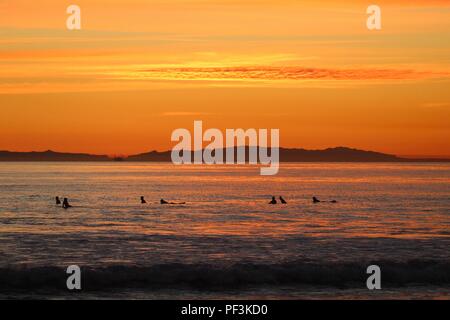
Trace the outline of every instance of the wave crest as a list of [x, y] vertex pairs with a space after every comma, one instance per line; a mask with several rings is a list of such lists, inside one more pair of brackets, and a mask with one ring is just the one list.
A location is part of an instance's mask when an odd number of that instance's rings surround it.
[[[180, 288], [187, 287], [203, 289], [241, 288], [247, 286], [289, 286], [312, 285], [357, 288], [364, 288], [367, 277], [366, 270], [368, 265], [375, 264], [381, 267], [382, 286], [404, 286], [409, 284], [438, 285], [450, 284], [450, 261], [418, 260], [414, 260], [406, 262], [380, 261], [368, 263], [347, 263], [329, 262], [325, 264], [301, 262], [290, 262], [275, 264], [260, 264], [240, 263], [224, 267], [210, 264], [184, 264], [180, 263], [164, 264], [143, 267], [139, 266], [116, 265], [99, 268], [88, 267], [82, 268], [82, 286], [84, 290], [100, 290], [110, 288], [156, 288], [167, 287]], [[47, 267], [17, 268], [0, 268], [0, 291], [49, 288], [65, 290], [67, 276], [65, 268], [48, 266]]]

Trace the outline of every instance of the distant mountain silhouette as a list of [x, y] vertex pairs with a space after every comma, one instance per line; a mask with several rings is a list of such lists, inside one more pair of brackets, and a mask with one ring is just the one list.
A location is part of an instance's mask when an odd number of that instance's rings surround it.
[[[411, 159], [401, 158], [393, 155], [370, 151], [366, 151], [344, 147], [338, 147], [321, 150], [311, 150], [292, 148], [280, 148], [280, 162], [416, 162], [420, 161], [437, 162], [450, 161], [449, 159]], [[152, 152], [135, 155], [128, 157], [125, 161], [163, 162], [171, 161], [171, 151], [166, 151], [162, 152], [152, 151]], [[248, 158], [249, 149], [254, 147], [238, 147], [241, 148], [245, 148], [246, 160]], [[236, 146], [234, 149], [235, 155], [238, 148]], [[193, 159], [194, 154], [191, 150], [191, 158]], [[226, 149], [224, 149], [224, 154], [226, 153]]]
[[78, 153], [64, 153], [56, 152], [50, 150], [42, 152], [18, 152], [0, 151], [0, 161], [75, 161], [73, 162], [82, 161], [111, 161], [111, 158], [105, 155], [94, 155]]
[[385, 162], [400, 161], [404, 160], [394, 155], [392, 155], [370, 151], [366, 151], [343, 147], [338, 147], [334, 148], [330, 148], [322, 150], [289, 149], [280, 149], [280, 161], [291, 162], [363, 162]]
[[165, 151], [161, 152], [155, 151], [151, 151], [151, 152], [134, 155], [130, 156], [126, 158], [126, 161], [139, 161], [158, 162], [166, 162], [171, 161], [171, 151]]
[[[449, 162], [450, 159], [417, 159], [403, 158], [393, 155], [370, 151], [366, 151], [344, 147], [338, 147], [321, 150], [311, 150], [292, 148], [280, 148], [280, 162], [420, 162]], [[112, 158], [105, 155], [95, 155], [79, 153], [63, 153], [50, 151], [42, 152], [18, 152], [0, 151], [0, 161], [98, 161], [116, 161], [141, 162], [171, 162], [171, 151], [166, 151], [162, 152], [154, 151], [130, 156], [126, 158]], [[248, 155], [250, 148], [257, 148], [255, 147], [238, 147], [245, 148], [246, 159], [248, 160]], [[235, 155], [238, 148], [234, 147]], [[226, 148], [223, 153], [226, 154]], [[193, 151], [191, 155], [193, 160]]]

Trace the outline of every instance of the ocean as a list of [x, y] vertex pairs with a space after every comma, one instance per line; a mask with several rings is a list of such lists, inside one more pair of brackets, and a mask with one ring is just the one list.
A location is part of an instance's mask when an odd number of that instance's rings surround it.
[[[450, 299], [450, 163], [283, 163], [277, 176], [259, 176], [259, 167], [230, 165], [216, 166], [176, 166], [166, 163], [130, 163], [126, 162], [72, 163], [0, 163], [0, 298], [113, 299], [443, 299]], [[74, 292], [66, 290], [66, 267], [77, 264], [82, 270], [82, 292]], [[373, 264], [380, 266], [382, 289], [370, 291], [366, 288], [367, 267]], [[68, 198], [72, 208], [65, 210], [55, 204], [54, 197]], [[268, 205], [272, 196], [283, 196], [289, 204]], [[159, 205], [160, 198], [175, 202], [187, 202], [179, 205]], [[140, 196], [145, 196], [148, 204], [140, 204]], [[318, 197], [323, 202], [314, 204], [312, 196]]]

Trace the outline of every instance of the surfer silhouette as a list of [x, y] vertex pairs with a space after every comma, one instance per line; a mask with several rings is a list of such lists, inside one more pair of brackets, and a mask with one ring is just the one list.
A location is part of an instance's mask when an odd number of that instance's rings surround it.
[[72, 207], [69, 203], [67, 198], [64, 198], [62, 206], [64, 209], [67, 209]]
[[[313, 203], [318, 203], [323, 202], [321, 201], [315, 197], [313, 197]], [[329, 201], [331, 203], [337, 203], [337, 201], [336, 200], [333, 200]], [[329, 202], [327, 201], [325, 201], [327, 202]]]
[[173, 202], [169, 202], [163, 199], [161, 199], [160, 202], [161, 205], [165, 205], [167, 204], [174, 205], [178, 205], [187, 204], [184, 202], [178, 202], [180, 203]]

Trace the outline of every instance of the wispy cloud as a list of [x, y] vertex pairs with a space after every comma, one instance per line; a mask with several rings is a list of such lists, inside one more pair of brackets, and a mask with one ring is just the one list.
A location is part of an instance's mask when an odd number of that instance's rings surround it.
[[153, 68], [139, 71], [145, 78], [155, 80], [159, 79], [170, 80], [397, 80], [441, 78], [449, 78], [450, 72], [420, 71], [396, 69], [344, 69], [292, 67], [255, 66], [253, 67], [181, 67]]
[[211, 115], [211, 113], [193, 112], [165, 112], [161, 114], [162, 116], [171, 117], [175, 117], [182, 116], [180, 117], [191, 116], [200, 116]]
[[450, 102], [430, 102], [422, 105], [423, 107], [428, 108], [439, 108], [450, 107]]

